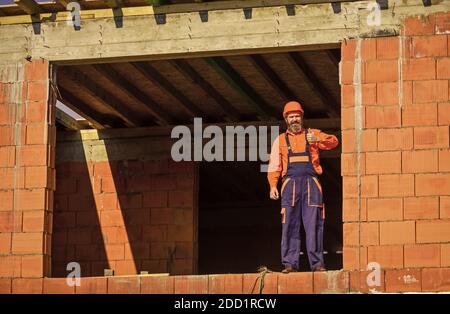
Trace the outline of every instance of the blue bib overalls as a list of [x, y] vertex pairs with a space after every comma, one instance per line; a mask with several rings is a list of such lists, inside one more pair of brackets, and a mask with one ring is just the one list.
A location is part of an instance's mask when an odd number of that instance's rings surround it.
[[306, 248], [310, 266], [313, 271], [317, 268], [324, 267], [323, 252], [323, 203], [322, 190], [316, 172], [313, 167], [309, 148], [309, 144], [306, 138], [308, 130], [305, 131], [305, 139], [306, 143], [305, 152], [299, 153], [294, 153], [291, 148], [290, 142], [287, 134], [285, 134], [286, 141], [288, 148], [288, 154], [287, 171], [282, 180], [281, 196], [282, 232], [281, 251], [282, 263], [285, 267], [290, 266], [296, 269], [299, 269], [299, 258], [301, 245], [300, 232], [300, 224], [303, 223], [306, 235]]

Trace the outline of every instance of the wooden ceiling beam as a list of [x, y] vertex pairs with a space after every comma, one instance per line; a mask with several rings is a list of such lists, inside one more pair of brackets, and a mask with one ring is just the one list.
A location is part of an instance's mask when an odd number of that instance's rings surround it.
[[228, 84], [232, 88], [244, 98], [252, 107], [256, 112], [260, 120], [276, 120], [279, 115], [274, 108], [270, 107], [263, 99], [253, 88], [249, 83], [245, 81], [237, 71], [222, 57], [209, 57], [204, 59], [208, 65], [218, 73]]
[[14, 0], [15, 4], [16, 4], [25, 12], [29, 15], [39, 14], [43, 12], [41, 8], [37, 2], [33, 0]]
[[326, 110], [328, 116], [333, 118], [340, 117], [336, 110], [339, 106], [338, 102], [334, 98], [328, 90], [312, 70], [306, 62], [301, 56], [298, 52], [288, 52], [289, 59], [294, 66], [298, 73], [300, 73], [304, 80], [308, 85], [313, 92], [320, 98]]
[[203, 117], [204, 115], [200, 109], [194, 104], [179, 90], [169, 81], [147, 62], [132, 62], [131, 65], [145, 77], [162, 90], [176, 99], [180, 102], [183, 108], [192, 118], [197, 117]]
[[169, 62], [188, 79], [199, 86], [202, 90], [210, 96], [218, 103], [220, 108], [227, 118], [227, 121], [232, 122], [239, 121], [240, 114], [230, 103], [226, 98], [225, 98], [208, 82], [186, 61], [176, 59]]
[[98, 100], [106, 107], [121, 119], [125, 122], [126, 125], [130, 127], [143, 126], [145, 123], [133, 112], [118, 100], [115, 96], [111, 94], [90, 78], [86, 75], [77, 70], [72, 67], [65, 67], [61, 68], [63, 75], [64, 75], [73, 82], [75, 83], [86, 92]]
[[162, 109], [154, 100], [134, 86], [134, 84], [127, 79], [112, 67], [106, 64], [101, 64], [97, 65], [93, 65], [92, 67], [103, 76], [116, 86], [115, 87], [121, 90], [136, 101], [143, 105], [146, 110], [157, 119], [157, 124], [162, 125], [168, 125], [174, 123], [175, 119]]
[[335, 50], [330, 49], [326, 49], [325, 51], [328, 57], [332, 62], [337, 70], [338, 68], [339, 70], [339, 63], [340, 61], [338, 56], [336, 55]]
[[[280, 77], [264, 59], [262, 55], [250, 55], [249, 57], [253, 63], [256, 68], [262, 75], [270, 84], [276, 91], [284, 101], [294, 100], [297, 99], [295, 94], [284, 82]], [[304, 102], [300, 99], [299, 100], [300, 102]]]

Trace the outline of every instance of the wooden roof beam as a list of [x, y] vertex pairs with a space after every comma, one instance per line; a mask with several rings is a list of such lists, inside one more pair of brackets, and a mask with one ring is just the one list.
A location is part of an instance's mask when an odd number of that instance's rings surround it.
[[306, 62], [301, 56], [298, 52], [289, 52], [288, 55], [291, 62], [295, 67], [296, 70], [303, 76], [305, 81], [309, 86], [321, 100], [324, 106], [329, 117], [339, 117], [338, 113], [336, 112], [336, 108], [340, 108], [338, 103], [316, 75], [310, 68]]
[[96, 71], [106, 78], [112, 83], [119, 89], [126, 93], [127, 95], [143, 105], [151, 115], [153, 115], [157, 120], [157, 124], [162, 125], [166, 125], [171, 124], [176, 120], [167, 113], [151, 98], [142, 92], [137, 88], [127, 79], [113, 68], [105, 63], [101, 65], [93, 65]]
[[[280, 77], [264, 59], [261, 55], [250, 55], [250, 58], [256, 68], [270, 84], [278, 93], [283, 100], [286, 101], [298, 99], [295, 94], [284, 82]], [[302, 99], [298, 101], [303, 102]]]
[[208, 82], [186, 61], [182, 60], [175, 60], [169, 61], [174, 67], [188, 79], [192, 80], [196, 84], [206, 93], [214, 99], [220, 106], [219, 106], [222, 111], [227, 117], [227, 121], [232, 122], [239, 121], [240, 113], [230, 104], [231, 103], [227, 100]]
[[69, 90], [61, 86], [57, 86], [60, 93], [59, 101], [84, 118], [92, 124], [95, 129], [104, 129], [108, 126], [112, 126], [112, 123], [108, 122], [106, 119], [102, 118], [98, 112], [96, 112], [83, 101], [77, 97], [72, 94]]
[[124, 6], [124, 4], [123, 0], [104, 0], [107, 6], [113, 9], [115, 9], [120, 8]]
[[201, 110], [194, 104], [180, 91], [170, 82], [165, 78], [154, 68], [150, 64], [146, 62], [132, 62], [131, 65], [155, 85], [179, 101], [186, 112], [193, 117], [200, 117], [204, 116]]
[[55, 1], [66, 9], [68, 4], [71, 2], [75, 2], [76, 1], [66, 0], [55, 0]]
[[117, 98], [101, 87], [94, 81], [90, 78], [72, 67], [65, 67], [61, 69], [65, 76], [73, 82], [77, 83], [79, 87], [89, 94], [93, 97], [99, 100], [102, 104], [119, 117], [124, 121], [126, 125], [131, 127], [142, 126], [144, 125], [144, 122], [134, 113], [119, 101]]
[[38, 3], [33, 0], [14, 0], [15, 3], [25, 12], [29, 15], [33, 15], [42, 13], [43, 12], [41, 8]]
[[326, 53], [328, 57], [333, 63], [338, 70], [339, 67], [339, 62], [340, 62], [339, 58], [335, 52], [335, 50], [329, 49], [328, 50], [327, 48]]
[[247, 100], [247, 102], [251, 105], [258, 115], [258, 119], [263, 120], [271, 120], [276, 119], [279, 115], [274, 108], [270, 107], [258, 94], [240, 75], [237, 71], [233, 69], [225, 59], [221, 57], [209, 57], [204, 59], [210, 67], [214, 69], [228, 84], [232, 88]]

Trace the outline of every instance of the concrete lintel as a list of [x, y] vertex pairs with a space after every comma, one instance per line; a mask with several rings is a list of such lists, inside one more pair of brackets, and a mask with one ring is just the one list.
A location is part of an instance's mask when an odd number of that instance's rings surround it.
[[82, 25], [79, 31], [67, 24], [68, 13], [64, 12], [46, 17], [42, 14], [45, 21], [40, 24], [40, 34], [35, 34], [32, 26], [28, 24], [4, 25], [14, 23], [8, 20], [17, 17], [0, 17], [0, 37], [3, 41], [0, 47], [0, 58], [11, 60], [11, 56], [21, 58], [28, 56], [34, 59], [41, 58], [64, 64], [71, 63], [87, 63], [110, 62], [114, 60], [126, 61], [148, 59], [161, 59], [234, 54], [272, 52], [338, 47], [341, 41], [347, 38], [366, 36], [374, 37], [398, 34], [403, 20], [406, 16], [427, 15], [432, 13], [450, 11], [450, 1], [440, 2], [425, 8], [421, 0], [398, 0], [390, 1], [390, 9], [381, 11], [381, 25], [371, 26], [367, 24], [369, 14], [368, 5], [376, 1], [343, 2], [341, 13], [335, 14], [329, 3], [304, 5], [296, 11], [295, 15], [288, 14], [285, 6], [269, 6], [254, 8], [251, 19], [246, 19], [241, 9], [231, 9], [209, 12], [208, 22], [202, 22], [199, 12], [168, 13], [163, 24], [157, 22], [152, 8], [123, 8], [124, 15], [122, 21], [123, 27], [118, 27], [112, 14], [95, 10], [82, 11]]
[[[174, 126], [156, 126], [154, 127], [130, 128], [122, 128], [98, 130], [94, 129], [88, 130], [72, 131], [74, 132], [67, 131], [58, 133], [57, 140], [59, 142], [68, 142], [84, 140], [103, 140], [125, 138], [159, 137], [164, 136], [170, 136], [172, 130]], [[305, 126], [311, 128], [317, 128], [323, 130], [339, 130], [341, 121], [337, 118], [328, 118], [324, 119], [317, 119], [305, 120]], [[263, 122], [259, 121], [253, 122], [227, 123], [213, 124], [219, 126], [223, 131], [228, 126], [244, 126], [242, 127], [253, 126], [257, 127], [264, 126], [279, 126], [281, 131], [285, 126], [285, 121]], [[213, 125], [211, 124], [202, 123], [203, 128]], [[194, 127], [191, 123], [191, 125], [185, 125], [192, 131]]]

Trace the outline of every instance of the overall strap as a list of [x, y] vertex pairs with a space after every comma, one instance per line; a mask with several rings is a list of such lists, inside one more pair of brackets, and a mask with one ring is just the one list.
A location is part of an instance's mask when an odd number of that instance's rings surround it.
[[292, 153], [292, 151], [288, 135], [287, 131], [285, 134], [285, 138], [288, 149], [288, 155], [291, 155]]
[[[287, 132], [285, 134], [285, 138], [288, 149], [288, 151], [289, 155], [293, 153], [289, 139]], [[309, 155], [309, 143], [307, 139], [308, 129], [305, 129], [305, 153], [308, 153]]]

